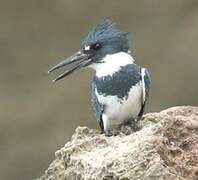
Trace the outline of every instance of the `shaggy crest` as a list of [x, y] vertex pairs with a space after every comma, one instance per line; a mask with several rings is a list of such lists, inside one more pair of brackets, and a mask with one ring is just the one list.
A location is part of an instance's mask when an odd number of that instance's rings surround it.
[[103, 20], [90, 31], [82, 43], [83, 47], [85, 44], [86, 46], [89, 45], [100, 42], [104, 42], [106, 40], [112, 40], [123, 41], [127, 43], [128, 43], [128, 33], [119, 31], [115, 28], [114, 23], [113, 23], [108, 19], [104, 19], [106, 20]]

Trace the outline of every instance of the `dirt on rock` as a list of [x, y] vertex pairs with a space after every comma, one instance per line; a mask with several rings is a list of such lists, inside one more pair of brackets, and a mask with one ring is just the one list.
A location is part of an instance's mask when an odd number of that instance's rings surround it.
[[167, 109], [158, 113], [150, 113], [146, 114], [140, 124], [141, 130], [127, 135], [120, 133], [120, 135], [108, 137], [96, 130], [93, 130], [86, 127], [78, 127], [74, 133], [70, 141], [66, 143], [64, 147], [59, 150], [55, 153], [56, 158], [49, 166], [44, 175], [39, 178], [39, 180], [108, 180], [198, 180], [198, 107], [184, 106], [180, 106]]

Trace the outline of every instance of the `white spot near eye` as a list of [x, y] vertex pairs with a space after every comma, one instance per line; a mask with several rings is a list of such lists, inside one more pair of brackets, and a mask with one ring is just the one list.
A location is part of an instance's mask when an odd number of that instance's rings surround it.
[[89, 51], [90, 50], [90, 46], [86, 46], [85, 45], [84, 50]]

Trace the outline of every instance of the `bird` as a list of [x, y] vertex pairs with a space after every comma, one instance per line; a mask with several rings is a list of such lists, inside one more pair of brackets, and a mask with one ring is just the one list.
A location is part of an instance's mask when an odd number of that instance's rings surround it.
[[94, 26], [81, 43], [80, 50], [75, 53], [71, 56], [63, 60], [48, 71], [50, 73], [62, 67], [66, 66], [69, 68], [52, 81], [57, 81], [67, 76], [80, 69], [92, 68], [96, 71], [91, 83], [91, 102], [93, 111], [102, 133], [108, 136], [112, 136], [112, 131], [118, 129], [123, 125], [128, 123], [135, 127], [138, 121], [142, 118], [148, 98], [151, 81], [148, 69], [136, 64], [129, 47], [129, 33], [120, 31], [115, 27], [115, 23], [108, 19], [104, 19]]

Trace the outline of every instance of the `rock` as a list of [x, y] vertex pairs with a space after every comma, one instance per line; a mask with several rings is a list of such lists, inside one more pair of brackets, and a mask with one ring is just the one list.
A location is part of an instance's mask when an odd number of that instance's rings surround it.
[[64, 147], [59, 150], [55, 153], [56, 158], [50, 165], [44, 174], [39, 180], [122, 180], [193, 180], [198, 180], [198, 107], [184, 106], [179, 107], [175, 107], [156, 113], [150, 113], [146, 114], [141, 122], [140, 121], [141, 130], [128, 135], [121, 133], [116, 136], [107, 137], [96, 130], [93, 130], [86, 127], [78, 127], [72, 137], [70, 142], [67, 142]]

